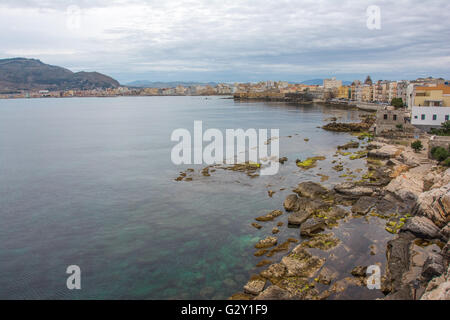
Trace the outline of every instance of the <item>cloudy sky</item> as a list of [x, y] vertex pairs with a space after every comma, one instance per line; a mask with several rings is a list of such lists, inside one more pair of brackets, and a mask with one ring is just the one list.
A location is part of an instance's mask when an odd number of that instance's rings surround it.
[[[275, 0], [176, 0], [0, 0], [0, 58], [18, 57], [37, 58], [47, 63], [66, 67], [74, 71], [99, 71], [114, 77], [123, 83], [135, 80], [168, 81], [243, 81], [276, 80], [299, 81], [334, 76], [346, 80], [363, 79], [369, 73], [373, 79], [411, 79], [422, 76], [430, 76], [450, 78], [450, 26], [449, 22], [450, 1], [446, 0]], [[380, 29], [368, 28], [367, 8], [375, 5], [381, 9]]]

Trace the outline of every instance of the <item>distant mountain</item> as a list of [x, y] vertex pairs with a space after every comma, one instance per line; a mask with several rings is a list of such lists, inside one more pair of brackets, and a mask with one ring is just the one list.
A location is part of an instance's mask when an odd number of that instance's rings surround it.
[[14, 58], [12, 59], [0, 59], [0, 92], [19, 90], [43, 89], [52, 90], [68, 90], [72, 89], [79, 90], [86, 90], [98, 88], [115, 88], [120, 86], [119, 82], [108, 76], [95, 72], [79, 72], [75, 73], [65, 68], [49, 65], [35, 59]]
[[[324, 79], [310, 79], [312, 80], [308, 80], [301, 82], [301, 84], [310, 85], [323, 85], [323, 83]], [[352, 81], [343, 81], [343, 85], [351, 85], [352, 83]]]
[[185, 87], [201, 85], [204, 86], [208, 85], [213, 86], [217, 86], [217, 83], [213, 82], [204, 83], [198, 82], [153, 82], [145, 80], [141, 80], [139, 81], [135, 81], [128, 83], [126, 83], [126, 86], [130, 87], [147, 88], [174, 88], [180, 85]]

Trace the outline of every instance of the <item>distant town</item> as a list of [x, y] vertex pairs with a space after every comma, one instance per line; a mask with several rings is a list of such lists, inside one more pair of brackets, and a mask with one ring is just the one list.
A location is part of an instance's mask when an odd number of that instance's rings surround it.
[[365, 81], [355, 80], [349, 85], [344, 85], [342, 81], [335, 78], [325, 79], [321, 85], [296, 84], [284, 81], [267, 81], [255, 83], [223, 83], [215, 85], [200, 85], [184, 86], [180, 85], [168, 88], [143, 88], [120, 86], [113, 88], [101, 88], [86, 90], [23, 90], [0, 94], [0, 99], [33, 98], [91, 97], [147, 96], [210, 96], [214, 95], [231, 96], [236, 100], [255, 100], [278, 101], [297, 103], [323, 103], [349, 105], [376, 111], [383, 107], [392, 105], [398, 108], [403, 108], [409, 112], [408, 120], [415, 125], [436, 126], [450, 119], [450, 82], [442, 78], [419, 78], [415, 80], [392, 81], [386, 80], [373, 81], [368, 75]]

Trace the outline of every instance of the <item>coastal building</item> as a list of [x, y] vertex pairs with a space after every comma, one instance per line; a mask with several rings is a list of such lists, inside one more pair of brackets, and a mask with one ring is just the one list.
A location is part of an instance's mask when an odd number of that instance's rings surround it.
[[411, 128], [409, 112], [403, 109], [396, 109], [393, 107], [385, 107], [382, 109], [377, 111], [376, 118], [375, 129], [375, 133], [378, 135], [389, 132], [394, 132], [408, 128]]
[[388, 96], [388, 100], [389, 104], [394, 98], [397, 98], [397, 94], [398, 90], [397, 89], [398, 83], [395, 81], [389, 83]]
[[342, 80], [336, 80], [336, 78], [334, 77], [330, 79], [324, 79], [323, 81], [323, 85], [324, 89], [336, 89], [342, 87]]
[[338, 88], [337, 98], [342, 99], [350, 99], [351, 97], [351, 93], [350, 95], [351, 89], [349, 86], [342, 86]]
[[412, 109], [412, 124], [416, 126], [422, 127], [425, 129], [433, 127], [440, 127], [442, 123], [450, 120], [450, 86], [442, 84], [443, 85], [427, 86], [415, 86], [412, 94], [411, 95], [412, 103], [411, 101]]

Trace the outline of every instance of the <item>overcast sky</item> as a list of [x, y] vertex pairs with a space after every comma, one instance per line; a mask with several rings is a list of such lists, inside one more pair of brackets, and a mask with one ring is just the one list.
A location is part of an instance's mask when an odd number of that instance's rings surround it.
[[[297, 81], [334, 76], [344, 80], [363, 79], [369, 73], [373, 79], [411, 79], [421, 76], [450, 77], [450, 0], [356, 0], [352, 1], [338, 0], [192, 0], [188, 1], [154, 0], [0, 0], [0, 58], [17, 57], [37, 58], [47, 63], [66, 67], [74, 71], [97, 71], [111, 75], [123, 83], [135, 80], [168, 81], [241, 81], [278, 80]], [[368, 29], [367, 7], [377, 5], [381, 10], [381, 29]]]

